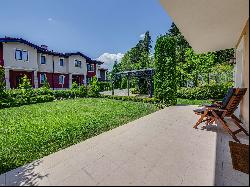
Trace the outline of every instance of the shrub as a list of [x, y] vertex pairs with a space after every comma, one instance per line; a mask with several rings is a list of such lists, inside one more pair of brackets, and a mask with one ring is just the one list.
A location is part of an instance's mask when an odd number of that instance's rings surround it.
[[42, 88], [46, 89], [50, 89], [50, 85], [48, 81], [46, 80], [48, 79], [46, 79], [42, 87]]
[[98, 82], [96, 77], [93, 77], [93, 79], [88, 87], [88, 96], [91, 97], [99, 97], [100, 95], [100, 89], [99, 82]]
[[74, 90], [79, 88], [78, 84], [75, 82], [73, 82], [72, 85], [71, 90]]
[[177, 94], [178, 98], [187, 99], [222, 99], [227, 92], [230, 87], [234, 87], [232, 83], [226, 83], [224, 84], [219, 84], [207, 85], [199, 87], [189, 88], [179, 88], [177, 92]]
[[110, 82], [99, 82], [100, 90], [101, 91], [106, 91], [111, 90], [112, 87]]
[[80, 97], [87, 97], [87, 91], [88, 91], [86, 86], [84, 85], [82, 85], [79, 87]]
[[175, 40], [173, 37], [167, 36], [162, 36], [157, 39], [157, 40], [155, 48], [155, 75], [154, 79], [155, 89], [155, 97], [159, 99], [164, 103], [168, 105], [176, 105], [177, 103], [177, 96], [176, 98], [177, 92], [176, 71], [176, 45]]
[[32, 88], [32, 86], [30, 82], [30, 80], [25, 74], [21, 79], [21, 84], [19, 85], [19, 89], [21, 89], [28, 90]]

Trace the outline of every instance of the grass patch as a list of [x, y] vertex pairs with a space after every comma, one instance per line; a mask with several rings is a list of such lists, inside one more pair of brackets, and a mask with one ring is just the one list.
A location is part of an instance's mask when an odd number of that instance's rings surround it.
[[156, 111], [157, 107], [154, 105], [146, 103], [127, 101], [121, 101], [106, 99], [99, 99], [90, 98], [86, 99], [80, 99], [59, 101], [5, 109], [0, 110], [0, 147], [0, 173], [3, 173], [38, 159], [74, 144], [129, 122]]
[[211, 101], [209, 100], [196, 100], [184, 99], [178, 98], [177, 100], [177, 104], [180, 105], [198, 105], [207, 104], [211, 104]]

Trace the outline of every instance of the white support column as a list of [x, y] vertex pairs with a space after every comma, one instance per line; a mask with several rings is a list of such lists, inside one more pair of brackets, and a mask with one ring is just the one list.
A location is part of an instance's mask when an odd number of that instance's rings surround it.
[[87, 86], [87, 77], [88, 76], [84, 75], [84, 85]]
[[10, 89], [10, 78], [9, 69], [6, 68], [5, 71], [5, 79], [6, 85], [6, 89]]
[[38, 82], [37, 71], [34, 71], [34, 82], [35, 88], [38, 88]]
[[73, 87], [72, 86], [72, 74], [69, 74], [69, 88]]

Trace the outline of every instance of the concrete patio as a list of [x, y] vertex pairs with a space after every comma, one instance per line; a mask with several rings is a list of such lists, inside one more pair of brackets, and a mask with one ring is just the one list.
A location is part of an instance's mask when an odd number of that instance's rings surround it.
[[[198, 106], [177, 106], [167, 108], [115, 129], [53, 154], [0, 176], [0, 185], [108, 185], [245, 185], [249, 185], [249, 175], [236, 171], [232, 167], [228, 141], [233, 139], [226, 134], [220, 128], [212, 127], [209, 130], [193, 129], [192, 126], [197, 120], [197, 116], [193, 114], [192, 110]], [[249, 144], [249, 139], [243, 134], [239, 134], [240, 140], [244, 143]]]

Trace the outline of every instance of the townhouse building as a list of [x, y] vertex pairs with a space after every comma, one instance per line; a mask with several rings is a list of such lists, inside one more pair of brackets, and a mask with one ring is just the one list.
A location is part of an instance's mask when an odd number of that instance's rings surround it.
[[38, 88], [42, 86], [45, 82], [47, 80], [51, 88], [56, 89], [64, 89], [71, 88], [73, 82], [75, 82], [79, 85], [87, 85], [96, 74], [98, 71], [98, 69], [103, 62], [93, 60], [89, 57], [80, 52], [70, 53], [61, 53], [48, 50], [48, 46], [44, 45], [39, 46], [21, 38], [14, 38], [6, 37], [4, 38], [0, 38], [0, 64], [4, 69], [5, 73], [6, 89], [17, 88], [20, 83], [22, 77], [25, 75], [30, 79], [31, 83], [34, 88]]
[[96, 65], [96, 76], [99, 81], [107, 81], [108, 78], [107, 77], [108, 69], [100, 66], [103, 64], [103, 63], [99, 61], [94, 60], [96, 61], [94, 61]]

